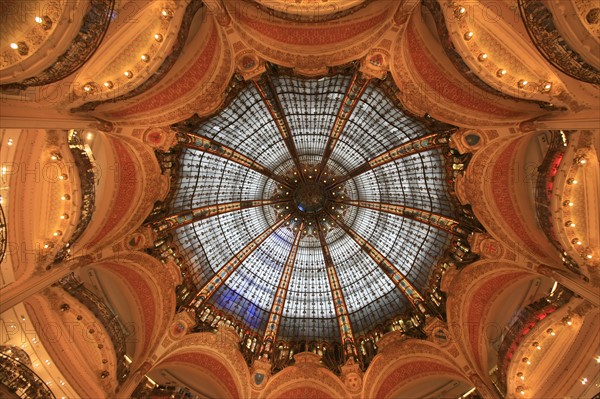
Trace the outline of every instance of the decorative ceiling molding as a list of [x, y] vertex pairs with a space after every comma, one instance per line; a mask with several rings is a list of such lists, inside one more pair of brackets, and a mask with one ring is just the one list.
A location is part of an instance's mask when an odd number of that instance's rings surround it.
[[367, 52], [391, 26], [392, 11], [375, 2], [364, 9], [348, 18], [337, 21], [334, 26], [323, 27], [289, 22], [284, 20], [275, 20], [271, 17], [261, 15], [253, 17], [257, 12], [242, 12], [238, 15], [232, 15], [236, 31], [244, 42], [266, 60], [282, 65], [296, 68], [308, 74], [322, 74], [327, 67], [341, 65], [363, 57]]
[[232, 397], [246, 398], [250, 397], [249, 373], [248, 368], [238, 348], [240, 344], [239, 335], [229, 328], [224, 326], [215, 333], [191, 333], [167, 347], [165, 351], [151, 368], [157, 370], [173, 362], [186, 363], [199, 369], [212, 374], [220, 381], [229, 392], [238, 394]]
[[[278, 18], [298, 22], [302, 22], [313, 23], [339, 20], [358, 11], [367, 6], [375, 0], [332, 0], [321, 3], [309, 0], [274, 0], [244, 0], [249, 3], [254, 4], [264, 13]], [[234, 12], [235, 2], [227, 6], [230, 13]]]

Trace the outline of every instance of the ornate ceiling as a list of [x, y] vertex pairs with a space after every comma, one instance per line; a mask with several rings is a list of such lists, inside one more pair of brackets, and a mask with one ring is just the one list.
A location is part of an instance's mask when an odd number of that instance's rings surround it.
[[0, 4], [0, 126], [2, 267], [0, 273], [1, 344], [26, 351], [32, 365], [17, 366], [35, 381], [43, 395], [135, 398], [182, 393], [214, 398], [401, 397], [592, 397], [599, 377], [598, 330], [598, 135], [598, 8], [585, 2], [406, 0], [85, 0], [53, 1], [6, 1]]
[[205, 306], [264, 337], [264, 341], [328, 341], [353, 344], [356, 338], [399, 318], [428, 313], [429, 294], [436, 289], [429, 280], [455, 237], [466, 237], [467, 231], [459, 226], [459, 216], [452, 190], [448, 141], [449, 126], [409, 115], [391, 98], [383, 81], [366, 79], [353, 67], [316, 79], [280, 73], [274, 67], [255, 83], [243, 85], [233, 100], [214, 116], [181, 124], [178, 178], [165, 219], [152, 222], [161, 235], [169, 233], [184, 259], [182, 265], [188, 285], [180, 292], [182, 305], [194, 308], [202, 315]]

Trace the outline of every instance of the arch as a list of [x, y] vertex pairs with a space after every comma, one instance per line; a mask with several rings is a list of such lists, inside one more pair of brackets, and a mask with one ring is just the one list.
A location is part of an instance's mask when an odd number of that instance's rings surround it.
[[270, 378], [259, 397], [261, 399], [273, 398], [284, 399], [289, 397], [299, 399], [308, 397], [323, 398], [348, 398], [352, 397], [342, 382], [333, 372], [319, 364], [319, 356], [309, 352], [302, 352], [295, 355], [295, 364], [282, 370]]
[[283, 66], [293, 67], [307, 74], [318, 74], [327, 71], [328, 66], [341, 65], [362, 58], [372, 46], [376, 44], [390, 27], [394, 8], [383, 2], [373, 2], [349, 16], [338, 19], [335, 26], [322, 27], [317, 24], [308, 24], [276, 18], [252, 4], [228, 1], [227, 8], [237, 11], [231, 15], [236, 24], [236, 29], [245, 44], [267, 60]]
[[102, 192], [103, 202], [97, 201], [92, 221], [72, 250], [73, 253], [92, 251], [111, 244], [137, 229], [152, 209], [155, 201], [164, 196], [168, 185], [167, 179], [162, 176], [157, 160], [151, 148], [140, 141], [129, 137], [102, 133], [98, 133], [92, 146], [92, 151], [96, 147], [102, 155], [96, 159], [99, 183], [96, 188], [96, 192]]
[[127, 334], [126, 339], [128, 350], [133, 360], [132, 367], [136, 367], [143, 362], [148, 354], [153, 352], [160, 342], [164, 333], [175, 314], [175, 307], [176, 301], [174, 287], [177, 283], [172, 276], [167, 267], [154, 258], [142, 252], [125, 252], [112, 257], [82, 268], [79, 273], [83, 282], [99, 295], [107, 301], [119, 316]]
[[420, 7], [416, 7], [406, 25], [402, 35], [398, 35], [392, 50], [391, 73], [402, 93], [401, 101], [413, 112], [421, 115], [427, 113], [440, 120], [461, 126], [479, 128], [492, 125], [497, 126], [513, 125], [518, 122], [541, 114], [539, 107], [532, 105], [524, 105], [478, 89], [467, 81], [456, 69], [446, 55], [440, 57], [444, 52], [436, 33], [432, 32], [427, 19]]
[[384, 348], [380, 346], [380, 353], [374, 358], [366, 372], [364, 378], [362, 397], [367, 398], [388, 398], [392, 397], [420, 379], [427, 378], [434, 376], [469, 381], [451, 355], [431, 342], [412, 339], [403, 339], [387, 343], [391, 337], [385, 337], [378, 343], [382, 345], [386, 341]]
[[438, 398], [459, 398], [473, 387], [473, 384], [465, 378], [461, 378], [455, 374], [451, 373], [436, 371], [432, 371], [418, 375], [405, 381], [398, 385], [396, 390], [392, 390], [388, 397], [398, 399], [418, 397]]
[[[544, 289], [551, 287], [551, 281], [516, 263], [507, 261], [483, 260], [474, 263], [459, 271], [455, 276], [445, 287], [446, 292], [450, 293], [447, 300], [447, 314], [449, 331], [461, 348], [464, 354], [483, 375], [488, 375], [488, 351], [497, 351], [497, 345], [502, 333], [502, 329], [509, 321], [515, 311], [539, 298]], [[537, 278], [544, 284], [537, 284], [533, 288], [528, 284]]]
[[475, 153], [465, 173], [464, 186], [468, 195], [466, 199], [471, 206], [478, 219], [490, 234], [527, 259], [553, 264], [557, 263], [558, 253], [538, 226], [532, 192], [535, 182], [534, 178], [538, 163], [527, 157], [528, 149], [533, 135], [522, 135], [517, 137], [501, 137], [494, 141], [495, 145], [489, 145]]
[[191, 381], [190, 388], [210, 397], [237, 398], [245, 398], [250, 396], [249, 389], [249, 372], [243, 357], [237, 348], [237, 343], [239, 339], [236, 334], [224, 327], [216, 333], [195, 333], [188, 335], [168, 347], [164, 353], [152, 367], [148, 374], [159, 378], [169, 378], [163, 373], [160, 377], [161, 371], [167, 371], [172, 378], [176, 378], [181, 382], [187, 379], [195, 378], [195, 381]]

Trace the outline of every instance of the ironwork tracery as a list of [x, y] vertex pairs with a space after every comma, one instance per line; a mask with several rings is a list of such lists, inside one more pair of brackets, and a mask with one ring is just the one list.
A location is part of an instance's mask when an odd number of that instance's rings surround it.
[[236, 325], [242, 339], [242, 351], [250, 362], [254, 356], [270, 356], [275, 371], [286, 366], [299, 350], [319, 351], [327, 359], [355, 357], [364, 365], [374, 354], [374, 343], [386, 329], [399, 329], [413, 336], [421, 336], [425, 315], [443, 315], [443, 294], [429, 284], [450, 265], [472, 260], [466, 240], [476, 223], [464, 216], [452, 194], [452, 171], [467, 162], [447, 146], [453, 127], [405, 113], [388, 89], [389, 83], [366, 79], [353, 67], [316, 79], [302, 78], [273, 67], [254, 83], [236, 83], [237, 95], [215, 116], [178, 123], [178, 178], [167, 212], [150, 221], [161, 237], [153, 252], [176, 260], [186, 278], [179, 305], [197, 310], [198, 331], [209, 331], [223, 321]]

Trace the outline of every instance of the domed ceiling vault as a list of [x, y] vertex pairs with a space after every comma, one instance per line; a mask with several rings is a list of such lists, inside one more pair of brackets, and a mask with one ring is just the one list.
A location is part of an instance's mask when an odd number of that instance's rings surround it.
[[247, 333], [260, 335], [260, 354], [268, 354], [277, 341], [329, 342], [344, 345], [345, 357], [357, 355], [355, 340], [390, 322], [404, 318], [403, 328], [418, 327], [435, 306], [429, 299], [432, 276], [457, 240], [466, 238], [470, 230], [461, 224], [448, 173], [449, 136], [453, 128], [428, 118], [422, 120], [404, 112], [389, 95], [388, 82], [365, 78], [354, 64], [318, 78], [305, 78], [272, 66], [255, 81], [241, 83], [236, 96], [218, 114], [202, 119], [194, 118], [177, 125], [179, 163], [178, 183], [172, 192], [167, 215], [151, 223], [162, 238], [157, 247], [172, 240], [186, 282], [179, 292], [181, 305], [195, 310], [200, 322], [212, 312], [236, 324]]

